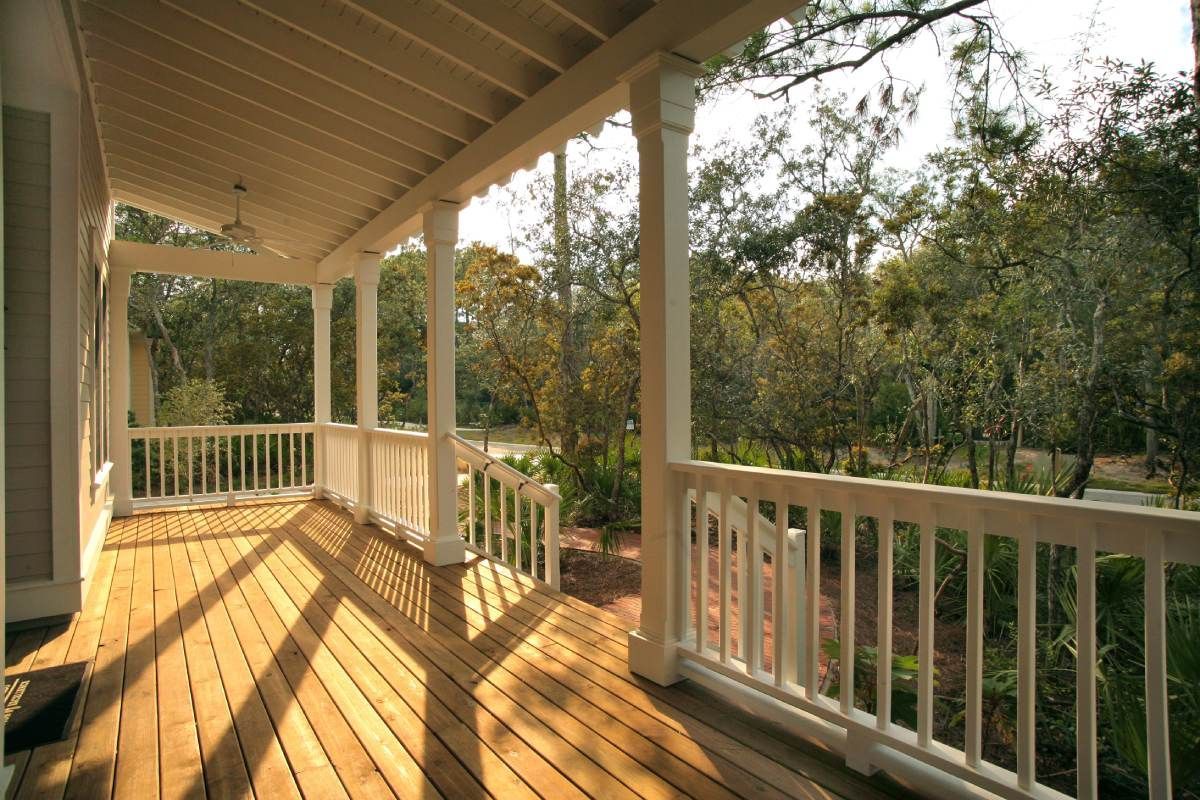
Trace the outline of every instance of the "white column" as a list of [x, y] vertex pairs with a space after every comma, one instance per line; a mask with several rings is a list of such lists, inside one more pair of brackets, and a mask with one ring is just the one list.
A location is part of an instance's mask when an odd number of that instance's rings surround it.
[[639, 628], [629, 635], [629, 669], [665, 686], [679, 680], [677, 646], [683, 630], [687, 571], [681, 553], [687, 525], [682, 486], [668, 468], [669, 463], [690, 457], [690, 356], [687, 146], [694, 119], [696, 64], [673, 55], [659, 53], [645, 61], [622, 77], [629, 85], [632, 126], [639, 150], [639, 212], [640, 216], [642, 476], [642, 608]]
[[367, 523], [372, 502], [371, 491], [372, 476], [371, 449], [371, 432], [378, 426], [378, 369], [377, 354], [378, 308], [377, 297], [380, 254], [364, 252], [360, 256], [355, 268], [356, 306], [356, 386], [358, 438], [358, 488], [354, 513], [355, 522]]
[[324, 424], [331, 421], [330, 330], [333, 288], [331, 284], [319, 284], [312, 285], [312, 297], [314, 336], [314, 421], [316, 428], [314, 435], [314, 497], [321, 497], [323, 489], [327, 484], [326, 461], [324, 454]]
[[454, 445], [449, 436], [456, 432], [455, 361], [455, 247], [458, 236], [458, 205], [439, 201], [423, 218], [424, 237], [427, 250], [427, 313], [428, 471], [427, 482], [430, 534], [424, 545], [424, 560], [437, 565], [463, 562], [465, 547], [457, 525], [457, 480]]
[[109, 306], [110, 378], [109, 400], [110, 458], [113, 462], [110, 483], [114, 498], [114, 516], [129, 516], [132, 512], [132, 469], [128, 427], [128, 412], [130, 405], [130, 362], [128, 324], [128, 308], [131, 280], [131, 275], [128, 271], [112, 269], [109, 275]]

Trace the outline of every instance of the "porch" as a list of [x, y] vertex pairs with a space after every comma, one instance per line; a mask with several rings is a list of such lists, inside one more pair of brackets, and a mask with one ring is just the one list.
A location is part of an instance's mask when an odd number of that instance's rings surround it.
[[112, 524], [84, 611], [69, 623], [9, 633], [8, 672], [95, 658], [79, 725], [66, 740], [17, 755], [10, 797], [294, 796], [551, 797], [732, 797], [879, 798], [908, 796], [896, 783], [847, 771], [841, 759], [725, 703], [690, 682], [666, 689], [631, 675], [627, 666], [628, 629], [617, 619], [484, 557], [460, 565], [432, 567], [404, 540], [360, 524], [328, 501], [294, 500], [135, 514]]

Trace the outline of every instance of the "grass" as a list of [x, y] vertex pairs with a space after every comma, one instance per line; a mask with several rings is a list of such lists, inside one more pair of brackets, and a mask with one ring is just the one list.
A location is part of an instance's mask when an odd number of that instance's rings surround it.
[[1171, 488], [1165, 481], [1149, 479], [1140, 481], [1130, 481], [1114, 478], [1093, 476], [1089, 480], [1087, 486], [1091, 489], [1097, 489], [1140, 492], [1155, 494], [1163, 494], [1172, 492]]

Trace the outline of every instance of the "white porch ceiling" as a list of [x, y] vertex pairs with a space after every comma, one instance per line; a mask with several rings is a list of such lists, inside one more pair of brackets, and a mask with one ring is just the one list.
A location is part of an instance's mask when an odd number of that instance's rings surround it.
[[433, 0], [72, 0], [112, 188], [116, 199], [213, 231], [233, 218], [232, 185], [240, 180], [249, 190], [241, 214], [279, 253], [319, 263], [322, 280], [343, 275], [357, 251], [384, 248], [415, 230], [419, 213], [435, 200], [461, 201], [621, 107], [625, 100], [618, 74], [656, 50], [672, 50], [700, 61], [795, 7], [797, 0]]

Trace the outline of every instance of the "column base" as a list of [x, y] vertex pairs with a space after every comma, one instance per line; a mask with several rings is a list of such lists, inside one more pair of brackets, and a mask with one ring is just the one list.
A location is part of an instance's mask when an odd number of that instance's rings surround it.
[[361, 504], [357, 504], [353, 510], [353, 518], [356, 524], [368, 524], [370, 520], [369, 509], [365, 506]]
[[131, 516], [133, 511], [132, 506], [132, 499], [128, 498], [115, 498], [113, 505], [113, 517], [126, 517]]
[[435, 566], [443, 566], [463, 563], [466, 555], [465, 542], [461, 538], [449, 539], [431, 539], [426, 539], [423, 545], [423, 556], [425, 561]]
[[669, 686], [683, 679], [679, 671], [679, 662], [676, 643], [664, 643], [648, 638], [639, 630], [633, 630], [628, 637], [629, 665], [630, 670], [662, 686]]

